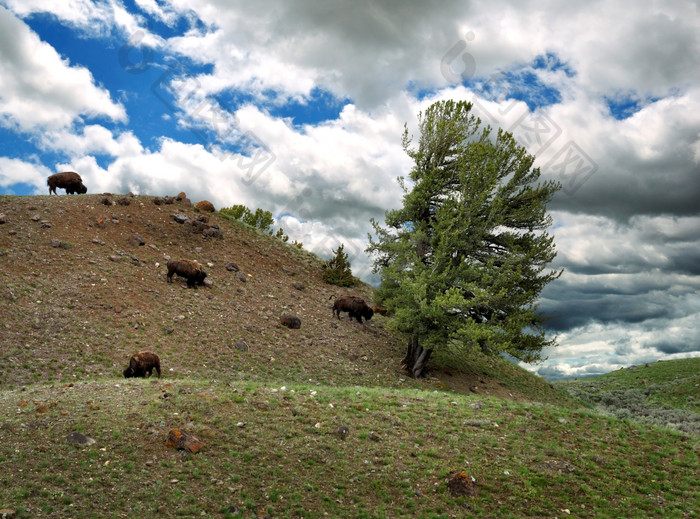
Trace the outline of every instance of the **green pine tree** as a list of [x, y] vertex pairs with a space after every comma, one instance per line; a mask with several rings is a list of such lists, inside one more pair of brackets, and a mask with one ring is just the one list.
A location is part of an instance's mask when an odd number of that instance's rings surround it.
[[541, 171], [532, 167], [534, 160], [510, 133], [500, 130], [494, 135], [490, 127], [480, 127], [480, 120], [470, 113], [472, 105], [466, 102], [442, 101], [434, 104], [419, 116], [420, 137], [417, 148], [413, 148], [406, 128], [403, 137], [403, 148], [415, 163], [409, 175], [413, 188], [409, 191], [403, 178], [399, 180], [405, 192], [402, 209], [386, 211], [386, 229], [373, 220], [376, 240], [371, 237], [368, 250], [375, 258], [375, 272], [380, 272], [382, 279], [378, 296], [394, 313], [397, 327], [417, 339], [426, 347], [467, 353], [475, 350], [490, 353], [506, 352], [526, 362], [540, 361], [542, 348], [554, 345], [554, 340], [546, 340], [542, 325], [544, 318], [537, 311], [536, 300], [546, 284], [560, 276], [561, 271], [544, 271], [556, 254], [552, 238], [544, 230], [552, 224], [545, 207], [562, 185], [553, 181], [537, 183]]
[[334, 257], [327, 261], [324, 266], [324, 270], [322, 275], [323, 281], [329, 284], [345, 287], [355, 286], [355, 279], [352, 274], [351, 267], [347, 254], [344, 250], [344, 245], [341, 244], [333, 253]]

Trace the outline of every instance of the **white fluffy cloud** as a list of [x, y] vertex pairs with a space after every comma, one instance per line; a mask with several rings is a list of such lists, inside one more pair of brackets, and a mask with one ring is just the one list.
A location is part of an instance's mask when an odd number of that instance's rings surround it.
[[0, 123], [26, 131], [31, 131], [38, 127], [56, 127], [67, 126], [82, 116], [104, 116], [117, 121], [125, 121], [127, 117], [123, 106], [112, 101], [109, 92], [95, 85], [91, 72], [86, 68], [73, 66], [56, 52], [54, 48], [44, 42], [21, 21], [4, 8], [0, 7], [0, 96]]

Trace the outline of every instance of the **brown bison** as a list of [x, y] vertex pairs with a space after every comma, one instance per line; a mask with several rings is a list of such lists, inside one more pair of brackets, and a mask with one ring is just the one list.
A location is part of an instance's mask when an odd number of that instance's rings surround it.
[[203, 285], [207, 274], [202, 268], [201, 264], [195, 260], [182, 259], [180, 260], [170, 260], [167, 264], [167, 278], [168, 282], [173, 283], [172, 278], [174, 274], [187, 279], [187, 286], [196, 288], [196, 284]]
[[[363, 318], [367, 321], [371, 319], [374, 313], [374, 312], [365, 302], [362, 298], [356, 296], [344, 295], [339, 297], [334, 301], [333, 308], [333, 315], [336, 315], [339, 320], [340, 318], [340, 312], [348, 312], [350, 319], [354, 318], [361, 323]], [[332, 296], [328, 299], [335, 297], [336, 296]]]
[[80, 175], [74, 172], [63, 172], [48, 176], [47, 182], [50, 194], [57, 194], [56, 189], [59, 188], [65, 189], [67, 194], [85, 194], [87, 191], [87, 187], [82, 182]]
[[159, 356], [149, 351], [141, 351], [132, 356], [130, 359], [128, 367], [124, 369], [123, 374], [125, 378], [138, 377], [150, 377], [154, 368], [160, 379], [161, 373]]

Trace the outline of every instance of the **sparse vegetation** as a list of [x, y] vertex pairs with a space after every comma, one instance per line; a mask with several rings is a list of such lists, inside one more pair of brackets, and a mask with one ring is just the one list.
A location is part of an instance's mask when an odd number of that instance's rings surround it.
[[[696, 517], [700, 447], [696, 436], [600, 414], [500, 357], [473, 354], [459, 370], [443, 371], [439, 354], [429, 378], [419, 381], [408, 378], [399, 365], [406, 339], [392, 331], [389, 318], [378, 315], [365, 324], [333, 318], [320, 259], [240, 222], [212, 215], [224, 238], [209, 240], [174, 220], [146, 197], [136, 196], [129, 206], [104, 208], [98, 195], [74, 196], [0, 197], [0, 211], [9, 217], [0, 230], [0, 299], [0, 366], [0, 509], [14, 510], [16, 517], [232, 517], [446, 518], [451, 517]], [[214, 281], [211, 288], [186, 289], [185, 282], [167, 284], [164, 255], [198, 259]], [[163, 371], [161, 379], [124, 379], [121, 374], [131, 354], [146, 348], [160, 355]], [[168, 432], [175, 427], [194, 435], [206, 445], [197, 455], [165, 447]], [[453, 496], [446, 484], [451, 473], [463, 471], [476, 479], [476, 496]], [[302, 329], [291, 330], [278, 325], [280, 313], [288, 311], [301, 317]], [[65, 442], [73, 430], [97, 440], [95, 444], [78, 448]], [[29, 217], [38, 212], [53, 223], [50, 229], [40, 229]], [[352, 290], [370, 303], [373, 291], [362, 283]], [[72, 242], [70, 249], [52, 248], [51, 238]], [[147, 245], [132, 245], [129, 234], [138, 232]], [[104, 229], [94, 222], [105, 216]]]

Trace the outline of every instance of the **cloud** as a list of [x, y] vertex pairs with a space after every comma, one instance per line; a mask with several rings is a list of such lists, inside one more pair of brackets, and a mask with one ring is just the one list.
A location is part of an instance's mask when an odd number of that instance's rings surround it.
[[3, 50], [0, 57], [0, 125], [16, 127], [23, 131], [33, 131], [40, 127], [53, 128], [70, 125], [82, 116], [93, 117], [102, 116], [117, 121], [126, 121], [127, 116], [123, 106], [113, 102], [108, 91], [96, 86], [91, 72], [87, 68], [72, 66], [49, 45], [45, 43], [24, 23], [0, 6], [0, 46]]

